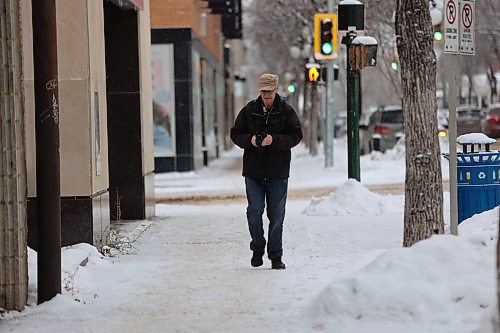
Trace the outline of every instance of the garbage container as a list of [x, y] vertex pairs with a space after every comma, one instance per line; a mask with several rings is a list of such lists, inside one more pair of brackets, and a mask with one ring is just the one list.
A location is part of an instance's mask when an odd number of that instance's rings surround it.
[[[496, 142], [483, 134], [473, 133], [474, 135], [467, 134], [457, 138], [457, 141], [462, 147], [463, 152], [457, 154], [457, 190], [458, 212], [458, 223], [474, 215], [494, 208], [500, 204], [500, 151], [490, 151], [490, 144]], [[448, 160], [450, 154], [443, 154]], [[466, 140], [475, 141], [470, 143]], [[482, 147], [484, 144], [484, 152]]]

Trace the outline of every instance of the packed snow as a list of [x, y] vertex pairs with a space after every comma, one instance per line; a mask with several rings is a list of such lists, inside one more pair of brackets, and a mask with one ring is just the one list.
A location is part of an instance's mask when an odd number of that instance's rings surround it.
[[[116, 230], [115, 241], [103, 256], [93, 245], [79, 244], [62, 249], [62, 294], [47, 302], [36, 306], [37, 270], [36, 252], [29, 250], [29, 289], [28, 306], [21, 313], [13, 311], [1, 314], [0, 332], [226, 332], [447, 333], [494, 333], [493, 319], [498, 310], [496, 303], [496, 249], [499, 208], [476, 215], [459, 224], [459, 236], [439, 235], [402, 249], [404, 196], [376, 190], [376, 186], [390, 186], [404, 183], [404, 152], [400, 146], [385, 153], [372, 153], [361, 158], [361, 183], [347, 179], [346, 141], [335, 140], [334, 168], [324, 168], [323, 153], [312, 158], [302, 145], [293, 149], [293, 162], [289, 186], [290, 192], [301, 192], [302, 196], [289, 198], [284, 228], [284, 260], [288, 269], [281, 271], [271, 270], [268, 260], [261, 268], [250, 268], [249, 238], [245, 215], [244, 186], [240, 168], [241, 150], [235, 148], [197, 172], [161, 174], [156, 176], [156, 196], [165, 199], [178, 197], [220, 196], [221, 201], [188, 201], [184, 204], [175, 203], [157, 204], [155, 219], [123, 223]], [[448, 193], [445, 192], [444, 221], [449, 217]], [[447, 161], [442, 158], [443, 178], [448, 179]], [[316, 196], [318, 189], [325, 189], [324, 195]]]

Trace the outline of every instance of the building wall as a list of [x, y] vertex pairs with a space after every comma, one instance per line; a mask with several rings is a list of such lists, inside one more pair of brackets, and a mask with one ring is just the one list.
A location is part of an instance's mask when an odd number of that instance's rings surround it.
[[[59, 84], [60, 132], [61, 196], [88, 196], [107, 189], [108, 185], [107, 148], [106, 133], [107, 129], [106, 116], [106, 90], [105, 81], [103, 19], [102, 3], [90, 0], [57, 0], [57, 36]], [[36, 198], [36, 170], [35, 115], [33, 81], [32, 45], [25, 48], [26, 106], [27, 113], [26, 126], [28, 176], [28, 195]], [[94, 92], [98, 92], [99, 100], [100, 172], [97, 172], [96, 155], [96, 118]], [[31, 17], [23, 23], [28, 26], [30, 33], [24, 35], [30, 45], [32, 41], [31, 32]]]
[[23, 68], [25, 95], [25, 122], [27, 169], [28, 196], [32, 197], [36, 195], [36, 176], [35, 151], [36, 147], [35, 142], [35, 121], [34, 88], [33, 46], [32, 41], [32, 19], [31, 0], [22, 0], [21, 4], [22, 10], [23, 48]]
[[[91, 159], [92, 183], [92, 189], [91, 194], [96, 193], [107, 189], [109, 185], [108, 178], [108, 142], [107, 138], [106, 95], [106, 77], [104, 43], [104, 22], [103, 7], [100, 1], [85, 0], [88, 9], [87, 22], [89, 37], [89, 60], [90, 70], [89, 83], [90, 87], [88, 96], [90, 109]], [[100, 129], [95, 129], [98, 124]]]
[[[101, 1], [87, 0], [56, 0], [58, 76], [60, 152], [61, 202], [61, 240], [63, 246], [80, 242], [97, 243], [105, 239], [105, 233], [109, 225], [108, 173], [106, 77], [104, 54], [104, 36], [103, 5]], [[36, 184], [36, 153], [33, 52], [32, 47], [31, 4], [30, 0], [23, 0], [26, 8], [23, 23], [27, 28], [23, 35], [25, 40], [24, 58], [25, 62], [26, 112], [26, 129], [28, 184], [28, 223], [29, 245], [36, 249], [38, 245], [37, 201]]]
[[146, 175], [152, 173], [154, 168], [153, 130], [152, 92], [151, 71], [151, 37], [150, 14], [150, 6], [149, 1], [144, 1], [144, 9], [139, 12], [139, 38], [140, 84], [141, 88], [142, 136], [143, 162], [143, 174]]
[[152, 87], [151, 58], [151, 48], [150, 1], [144, 0], [144, 9], [139, 12], [139, 48], [141, 103], [142, 133], [142, 146], [143, 168], [145, 195], [145, 217], [149, 218], [155, 216], [154, 171], [155, 167], [154, 162], [153, 123]]
[[[156, 29], [181, 28], [191, 28], [195, 35], [210, 52], [215, 57], [217, 61], [222, 61], [222, 55], [221, 22], [220, 15], [210, 15], [210, 10], [204, 9], [208, 2], [191, 0], [151, 0], [151, 28]], [[201, 19], [202, 13], [207, 13], [206, 34], [202, 36], [201, 25]]]

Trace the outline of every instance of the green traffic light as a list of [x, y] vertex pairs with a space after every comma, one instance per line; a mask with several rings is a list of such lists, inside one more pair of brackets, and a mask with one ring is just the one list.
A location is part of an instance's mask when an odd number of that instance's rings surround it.
[[328, 55], [332, 53], [333, 49], [332, 44], [330, 43], [324, 43], [322, 46], [322, 53], [326, 55]]
[[439, 41], [441, 41], [443, 37], [442, 33], [439, 31], [435, 31], [434, 34], [434, 40]]
[[295, 91], [295, 86], [293, 84], [289, 84], [291, 85], [288, 85], [287, 89], [289, 93], [293, 94]]
[[398, 69], [398, 65], [396, 61], [392, 61], [390, 65], [391, 65], [391, 68], [395, 71], [399, 70]]

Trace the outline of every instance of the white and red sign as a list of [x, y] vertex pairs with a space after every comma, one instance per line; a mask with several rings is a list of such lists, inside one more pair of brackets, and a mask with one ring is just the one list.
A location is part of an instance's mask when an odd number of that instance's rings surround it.
[[445, 13], [444, 18], [444, 33], [445, 43], [444, 52], [447, 53], [459, 54], [459, 11], [458, 0], [446, 0], [444, 9]]
[[475, 26], [475, 8], [473, 0], [463, 0], [460, 2], [460, 6], [459, 25], [460, 25], [459, 36], [460, 53], [468, 55], [475, 55], [475, 34], [474, 30]]

